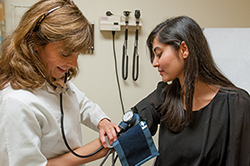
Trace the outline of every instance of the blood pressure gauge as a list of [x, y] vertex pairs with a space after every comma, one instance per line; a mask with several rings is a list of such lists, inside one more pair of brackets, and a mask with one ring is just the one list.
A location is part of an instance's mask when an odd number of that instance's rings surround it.
[[131, 125], [135, 125], [140, 122], [140, 118], [138, 114], [133, 112], [134, 111], [130, 110], [126, 112], [123, 117], [123, 122], [124, 122]]
[[130, 124], [133, 123], [134, 119], [133, 120], [134, 114], [135, 113], [131, 110], [127, 111], [123, 116], [123, 121]]

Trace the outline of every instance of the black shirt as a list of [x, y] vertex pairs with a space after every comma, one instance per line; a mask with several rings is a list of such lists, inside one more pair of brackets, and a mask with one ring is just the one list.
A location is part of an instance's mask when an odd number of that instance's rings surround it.
[[161, 120], [161, 116], [158, 112], [164, 100], [162, 89], [168, 85], [165, 83], [161, 82], [155, 91], [141, 101], [134, 107], [132, 109], [139, 113], [141, 119], [146, 121], [153, 136], [157, 129], [158, 124], [160, 124], [159, 137], [159, 151], [160, 155], [156, 158], [155, 166], [230, 166], [249, 166], [250, 161], [250, 96], [244, 91], [239, 89], [221, 88], [211, 102], [203, 108], [197, 111], [193, 111], [193, 118], [191, 123], [180, 132], [176, 133], [169, 130]]

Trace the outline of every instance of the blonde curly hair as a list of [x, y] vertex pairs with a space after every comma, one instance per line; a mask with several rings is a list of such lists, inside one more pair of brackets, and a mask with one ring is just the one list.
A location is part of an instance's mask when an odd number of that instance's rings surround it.
[[[41, 0], [32, 6], [22, 17], [18, 26], [15, 31], [4, 40], [1, 45], [0, 60], [0, 89], [4, 89], [9, 82], [13, 89], [33, 89], [38, 88], [45, 82], [48, 77], [48, 72], [41, 60], [34, 50], [35, 45], [43, 46], [49, 43], [53, 43], [60, 42], [64, 44], [64, 49], [70, 52], [76, 52], [83, 53], [93, 44], [93, 31], [88, 21], [76, 5], [72, 2], [68, 0]], [[76, 76], [79, 67], [75, 68], [71, 68], [68, 72], [68, 80]]]

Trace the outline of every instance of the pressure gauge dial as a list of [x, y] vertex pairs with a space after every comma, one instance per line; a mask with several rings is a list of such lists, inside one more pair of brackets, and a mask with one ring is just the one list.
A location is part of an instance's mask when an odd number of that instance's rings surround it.
[[132, 121], [134, 114], [132, 110], [130, 110], [126, 112], [123, 117], [123, 121], [129, 123]]

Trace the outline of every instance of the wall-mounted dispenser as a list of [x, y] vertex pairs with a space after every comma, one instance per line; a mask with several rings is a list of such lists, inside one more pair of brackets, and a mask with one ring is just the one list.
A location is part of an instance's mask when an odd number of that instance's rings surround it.
[[120, 16], [116, 16], [110, 15], [112, 16], [101, 16], [100, 19], [100, 30], [103, 31], [119, 31], [121, 30], [120, 21], [121, 20]]

